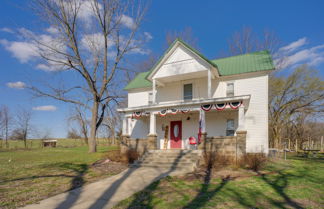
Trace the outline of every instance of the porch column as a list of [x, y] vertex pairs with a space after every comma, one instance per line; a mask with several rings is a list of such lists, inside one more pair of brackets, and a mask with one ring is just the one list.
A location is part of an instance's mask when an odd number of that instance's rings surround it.
[[156, 125], [156, 117], [153, 111], [152, 113], [151, 111], [150, 116], [150, 128], [148, 138], [148, 147], [146, 148], [153, 150], [157, 149], [157, 142]]
[[152, 111], [150, 114], [150, 128], [149, 135], [156, 135], [156, 117], [154, 113]]
[[129, 135], [128, 126], [128, 117], [127, 119], [126, 115], [123, 115], [123, 119], [122, 130], [122, 135]]
[[208, 70], [208, 89], [207, 87], [208, 93], [208, 98], [211, 98], [212, 97], [211, 86], [211, 70]]
[[245, 106], [241, 105], [238, 110], [238, 130], [245, 130], [245, 116], [244, 107]]
[[154, 105], [156, 102], [156, 81], [157, 80], [153, 79], [153, 84], [152, 82], [153, 89], [152, 89], [153, 103]]

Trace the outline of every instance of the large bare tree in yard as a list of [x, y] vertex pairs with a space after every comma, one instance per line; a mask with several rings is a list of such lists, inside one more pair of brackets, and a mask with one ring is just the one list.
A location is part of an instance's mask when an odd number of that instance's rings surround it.
[[272, 135], [270, 143], [270, 147], [280, 148], [282, 140], [282, 131], [290, 122], [294, 121], [294, 124], [298, 124], [296, 119], [301, 119], [301, 116], [308, 115], [319, 115], [324, 113], [324, 82], [318, 74], [318, 71], [310, 69], [305, 65], [296, 69], [292, 74], [287, 77], [273, 75], [270, 80], [269, 107], [269, 124]]
[[97, 131], [105, 116], [106, 109], [111, 103], [116, 101], [119, 97], [111, 87], [113, 83], [118, 83], [118, 79], [122, 79], [122, 75], [117, 73], [122, 67], [123, 60], [127, 54], [136, 53], [140, 53], [145, 41], [145, 35], [141, 35], [138, 31], [147, 7], [140, 2], [129, 0], [122, 1], [118, 0], [34, 0], [34, 7], [39, 15], [50, 25], [54, 35], [48, 37], [34, 38], [34, 42], [38, 45], [37, 51], [43, 59], [42, 67], [61, 72], [73, 72], [81, 82], [74, 85], [65, 83], [58, 85], [47, 85], [47, 89], [34, 86], [29, 88], [38, 96], [45, 96], [84, 107], [88, 109], [91, 115], [89, 141], [89, 152], [96, 152], [96, 137]]

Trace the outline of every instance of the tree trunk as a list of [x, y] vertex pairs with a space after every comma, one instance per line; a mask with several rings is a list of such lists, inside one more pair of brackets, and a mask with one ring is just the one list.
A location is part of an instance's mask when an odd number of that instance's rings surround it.
[[99, 102], [98, 103], [95, 99], [92, 109], [92, 117], [90, 127], [91, 131], [90, 132], [90, 136], [88, 141], [89, 145], [89, 152], [92, 153], [96, 152], [97, 151], [96, 146], [96, 132], [97, 128], [96, 128], [98, 116], [98, 112]]

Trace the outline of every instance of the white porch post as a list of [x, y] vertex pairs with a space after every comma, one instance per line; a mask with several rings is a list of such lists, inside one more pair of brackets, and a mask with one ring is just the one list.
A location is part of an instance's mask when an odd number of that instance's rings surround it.
[[129, 135], [129, 133], [128, 128], [129, 130], [128, 125], [128, 119], [125, 114], [123, 117], [122, 132], [123, 135]]
[[245, 106], [241, 105], [238, 110], [238, 130], [245, 130], [245, 118], [244, 107]]
[[153, 79], [153, 84], [152, 82], [153, 87], [153, 91], [152, 89], [153, 92], [152, 91], [153, 94], [153, 104], [156, 104], [156, 81], [157, 80]]
[[156, 135], [156, 117], [154, 113], [152, 111], [150, 114], [150, 130], [149, 135]]
[[211, 98], [212, 97], [211, 86], [211, 70], [208, 70], [208, 89], [207, 87], [208, 93], [208, 98]]

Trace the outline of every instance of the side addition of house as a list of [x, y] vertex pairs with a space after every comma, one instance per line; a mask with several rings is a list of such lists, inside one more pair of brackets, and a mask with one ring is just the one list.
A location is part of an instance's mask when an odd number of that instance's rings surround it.
[[[178, 38], [169, 48], [151, 70], [147, 72], [139, 73], [125, 88], [128, 92], [128, 107], [117, 109], [123, 115], [122, 136], [125, 143], [136, 147], [139, 143], [146, 149], [193, 149], [200, 148], [207, 143], [214, 144], [225, 152], [231, 152], [239, 146], [242, 152], [268, 152], [268, 75], [274, 68], [271, 56], [268, 51], [263, 51], [212, 60], [208, 59]], [[240, 144], [233, 145], [233, 141]], [[232, 148], [225, 147], [232, 144]]]

